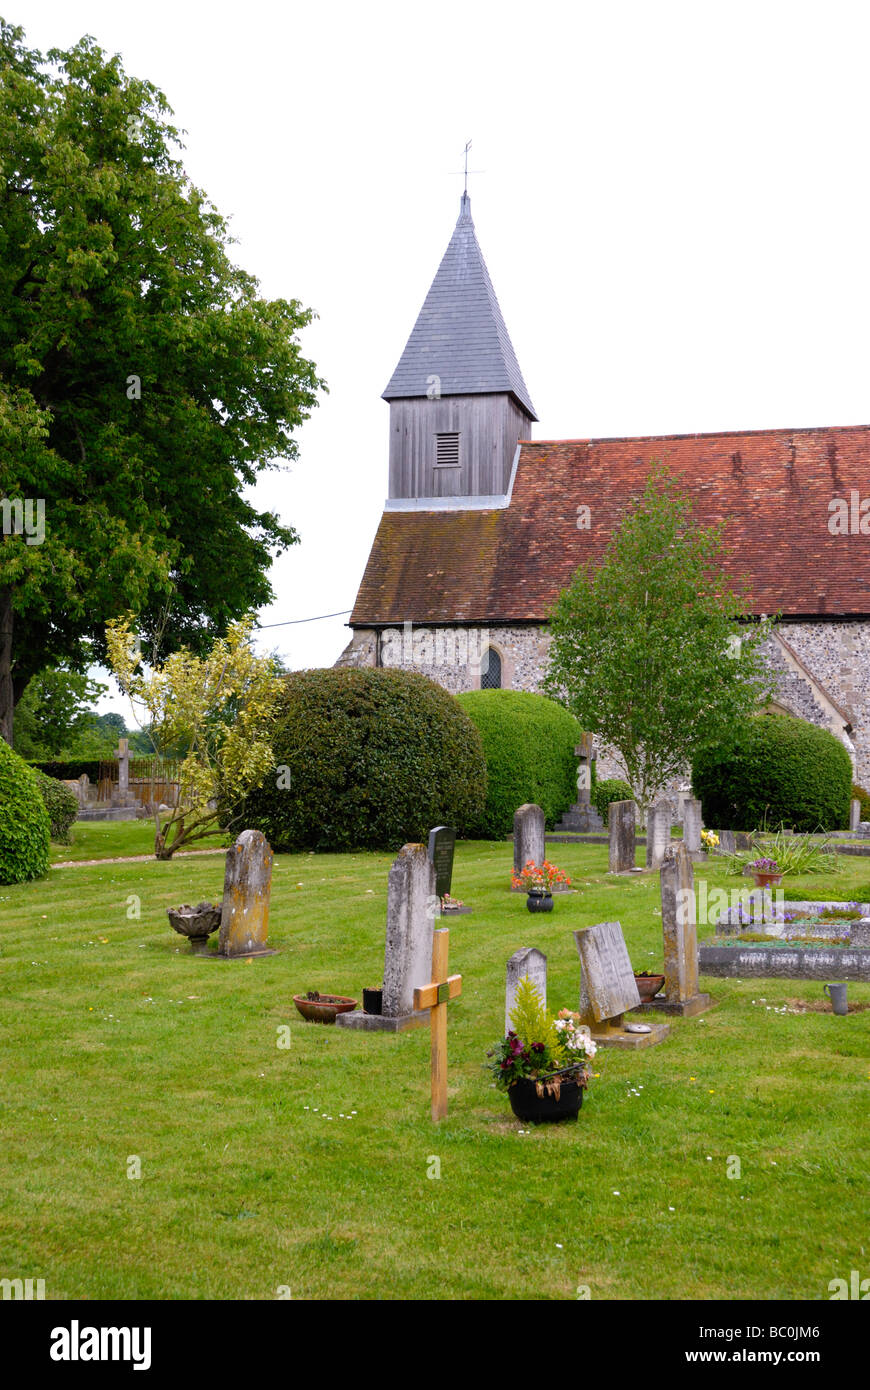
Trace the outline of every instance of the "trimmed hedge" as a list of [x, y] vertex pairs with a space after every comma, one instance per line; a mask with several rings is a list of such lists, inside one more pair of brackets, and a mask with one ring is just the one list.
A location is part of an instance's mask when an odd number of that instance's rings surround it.
[[696, 757], [692, 770], [693, 794], [702, 801], [705, 823], [723, 829], [751, 830], [766, 822], [771, 829], [782, 824], [797, 831], [840, 830], [848, 825], [852, 778], [851, 760], [844, 746], [829, 732], [805, 721], [784, 715], [764, 714], [745, 720], [731, 740]]
[[605, 779], [595, 784], [591, 789], [590, 799], [606, 827], [608, 823], [608, 809], [611, 802], [634, 799], [634, 792], [628, 783], [620, 779]]
[[486, 768], [480, 736], [451, 693], [419, 673], [393, 669], [353, 669], [333, 668], [288, 674], [272, 737], [276, 764], [272, 774], [235, 809], [244, 827], [262, 830], [274, 850], [346, 851], [356, 849], [386, 849], [394, 853], [406, 842], [425, 842], [431, 828], [441, 823], [454, 826], [461, 835], [482, 814], [486, 785]]
[[4, 740], [0, 739], [0, 884], [15, 884], [43, 876], [48, 872], [50, 827], [49, 816], [38, 787], [36, 774]]
[[76, 795], [60, 781], [46, 775], [38, 769], [34, 769], [38, 787], [50, 819], [50, 837], [53, 842], [69, 845], [72, 841], [70, 829], [77, 816], [79, 807]]
[[488, 785], [485, 808], [476, 824], [469, 829], [476, 837], [496, 839], [512, 834], [514, 813], [521, 804], [534, 803], [543, 808], [547, 828], [551, 829], [569, 805], [576, 801], [577, 759], [573, 751], [582, 734], [577, 720], [565, 708], [543, 695], [507, 690], [487, 690], [462, 693], [456, 698], [479, 729], [486, 758]]

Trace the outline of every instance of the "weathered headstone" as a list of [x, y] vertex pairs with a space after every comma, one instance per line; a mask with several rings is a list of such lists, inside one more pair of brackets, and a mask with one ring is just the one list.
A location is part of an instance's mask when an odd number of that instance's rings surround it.
[[547, 956], [536, 948], [521, 948], [508, 960], [506, 970], [505, 1021], [505, 1034], [511, 1029], [510, 1015], [515, 1006], [518, 985], [521, 979], [528, 978], [536, 988], [544, 1006], [546, 1006], [547, 988]]
[[450, 892], [451, 887], [456, 835], [455, 829], [445, 826], [438, 826], [430, 831], [428, 839], [428, 855], [435, 869], [436, 881], [435, 892], [439, 899]]
[[227, 854], [218, 953], [222, 957], [233, 958], [272, 953], [267, 946], [268, 924], [273, 853], [264, 835], [259, 830], [246, 830], [241, 833]]
[[606, 922], [573, 932], [581, 962], [581, 980], [579, 1010], [582, 1023], [589, 1026], [594, 1040], [602, 1045], [634, 1048], [646, 1046], [662, 1041], [669, 1031], [667, 1025], [652, 1025], [649, 1032], [640, 1034], [627, 1032], [624, 1025], [624, 1013], [640, 1005], [640, 997], [619, 922]]
[[736, 838], [734, 830], [722, 830], [718, 832], [719, 842], [718, 853], [723, 854], [732, 854], [736, 852]]
[[702, 806], [700, 800], [693, 798], [687, 798], [684, 806], [683, 821], [683, 839], [686, 850], [692, 855], [700, 855], [702, 851], [701, 833], [702, 829]]
[[637, 807], [633, 800], [611, 802], [608, 811], [609, 849], [609, 873], [623, 873], [631, 871], [635, 866], [636, 823]]
[[514, 862], [514, 870], [518, 875], [529, 861], [541, 866], [546, 856], [545, 843], [545, 818], [543, 810], [535, 804], [526, 803], [515, 812], [513, 826]]
[[335, 1025], [368, 1031], [401, 1031], [429, 1022], [429, 1011], [414, 1010], [414, 990], [431, 977], [434, 927], [438, 901], [435, 893], [436, 873], [425, 846], [418, 844], [405, 844], [393, 863], [388, 874], [387, 912], [382, 1011], [381, 1015], [369, 1015], [359, 1009], [338, 1015]]
[[853, 798], [850, 803], [850, 831], [854, 832], [858, 831], [861, 821], [861, 803], [859, 799]]
[[658, 869], [671, 842], [672, 809], [669, 802], [658, 802], [650, 808], [647, 814], [646, 865], [648, 869]]
[[660, 869], [660, 878], [665, 984], [665, 999], [649, 1001], [646, 1007], [688, 1017], [704, 1012], [712, 1003], [711, 996], [698, 992], [698, 948], [694, 873], [690, 857], [684, 843], [670, 846]]

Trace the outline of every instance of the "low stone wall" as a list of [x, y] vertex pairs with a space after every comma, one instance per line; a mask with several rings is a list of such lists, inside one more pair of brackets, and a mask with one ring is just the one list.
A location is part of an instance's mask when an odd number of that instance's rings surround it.
[[772, 946], [720, 946], [704, 943], [699, 947], [699, 971], [701, 975], [744, 978], [772, 978], [833, 980], [870, 982], [870, 949], [836, 948], [827, 949]]

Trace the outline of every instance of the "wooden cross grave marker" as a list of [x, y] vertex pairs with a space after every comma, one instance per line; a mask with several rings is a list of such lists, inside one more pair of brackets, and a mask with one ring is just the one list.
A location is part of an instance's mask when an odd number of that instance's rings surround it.
[[414, 1010], [430, 1009], [431, 1044], [431, 1119], [436, 1122], [447, 1116], [447, 1002], [461, 993], [462, 975], [448, 976], [449, 929], [441, 928], [433, 932], [432, 963], [432, 983], [414, 989]]

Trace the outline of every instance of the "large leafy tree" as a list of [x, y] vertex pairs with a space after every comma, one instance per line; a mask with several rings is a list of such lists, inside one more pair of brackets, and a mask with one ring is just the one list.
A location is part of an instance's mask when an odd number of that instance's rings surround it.
[[299, 349], [297, 334], [313, 317], [295, 301], [261, 299], [255, 279], [231, 263], [226, 223], [184, 173], [166, 99], [151, 83], [126, 75], [117, 56], [108, 58], [90, 38], [45, 57], [25, 46], [23, 31], [0, 19], [0, 498], [5, 506], [0, 552], [0, 734], [11, 741], [13, 707], [34, 674], [59, 663], [84, 667], [83, 639], [90, 638], [103, 658], [105, 621], [134, 610], [147, 654], [160, 631], [164, 653], [183, 645], [201, 653], [241, 614], [273, 598], [266, 572], [274, 555], [297, 539], [295, 532], [242, 495], [264, 469], [297, 456], [293, 432], [314, 406], [322, 383]]
[[769, 697], [771, 676], [761, 649], [769, 635], [771, 622], [739, 623], [752, 608], [743, 582], [729, 577], [730, 557], [724, 543], [722, 526], [702, 528], [693, 521], [691, 506], [675, 476], [659, 463], [651, 465], [642, 494], [622, 519], [600, 564], [580, 567], [558, 599], [552, 615], [547, 689], [615, 753], [643, 811], [673, 777], [683, 773], [699, 750], [718, 744]]

